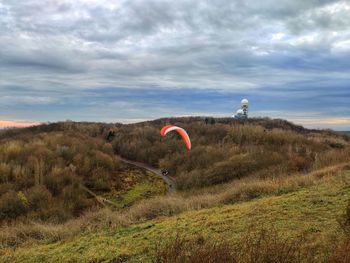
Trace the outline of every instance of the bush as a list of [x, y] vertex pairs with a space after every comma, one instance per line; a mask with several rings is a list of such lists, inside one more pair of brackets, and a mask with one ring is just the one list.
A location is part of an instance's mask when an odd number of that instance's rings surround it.
[[96, 151], [93, 153], [93, 157], [92, 159], [94, 163], [94, 168], [102, 168], [109, 171], [113, 171], [114, 167], [114, 162], [113, 158], [109, 155], [100, 151]]
[[40, 185], [42, 186], [35, 186], [27, 190], [27, 196], [29, 204], [30, 209], [35, 211], [39, 210], [46, 209], [50, 206], [52, 200], [52, 196], [48, 189], [44, 186]]
[[78, 180], [77, 176], [69, 170], [68, 169], [54, 168], [51, 173], [44, 178], [44, 184], [47, 188], [52, 194], [53, 196], [57, 196], [58, 195], [62, 192], [63, 188], [69, 185]]
[[95, 191], [102, 192], [109, 192], [111, 189], [111, 187], [109, 183], [110, 181], [110, 174], [103, 169], [96, 169], [92, 174], [91, 178], [85, 183], [86, 186]]
[[21, 215], [22, 215], [26, 214], [27, 210], [26, 202], [24, 201], [22, 196], [13, 191], [9, 191], [0, 198], [0, 220], [9, 219], [13, 219]]
[[65, 209], [70, 212], [74, 216], [79, 216], [82, 212], [85, 209], [92, 205], [91, 204], [87, 198], [86, 193], [80, 186], [79, 184], [71, 184], [73, 185], [69, 185], [64, 188], [61, 195], [63, 200]]

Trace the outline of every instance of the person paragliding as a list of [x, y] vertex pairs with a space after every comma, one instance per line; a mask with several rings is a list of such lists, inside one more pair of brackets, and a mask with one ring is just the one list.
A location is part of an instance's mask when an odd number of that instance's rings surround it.
[[186, 131], [182, 128], [177, 126], [171, 125], [167, 125], [163, 127], [160, 132], [161, 136], [167, 136], [165, 135], [172, 131], [176, 131], [181, 137], [185, 143], [187, 149], [190, 150], [191, 148], [191, 142], [189, 137]]
[[162, 169], [161, 172], [163, 176], [168, 176], [169, 174], [169, 173], [168, 169]]

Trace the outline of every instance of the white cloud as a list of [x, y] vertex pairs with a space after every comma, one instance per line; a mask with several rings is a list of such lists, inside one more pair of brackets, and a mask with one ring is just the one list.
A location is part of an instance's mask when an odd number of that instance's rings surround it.
[[284, 38], [285, 34], [280, 32], [278, 33], [276, 33], [272, 34], [271, 40], [274, 40], [272, 41], [276, 40], [280, 40]]

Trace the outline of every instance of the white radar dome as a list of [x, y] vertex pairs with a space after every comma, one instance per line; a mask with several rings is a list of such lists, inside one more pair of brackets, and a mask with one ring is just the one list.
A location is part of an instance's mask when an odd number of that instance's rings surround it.
[[247, 99], [242, 99], [241, 102], [242, 105], [248, 105], [248, 103], [249, 103]]

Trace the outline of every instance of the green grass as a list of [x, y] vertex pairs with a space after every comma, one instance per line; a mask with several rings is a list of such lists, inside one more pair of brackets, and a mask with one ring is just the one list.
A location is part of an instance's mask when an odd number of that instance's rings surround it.
[[164, 240], [175, 236], [178, 232], [190, 237], [199, 235], [212, 240], [225, 238], [234, 242], [243, 233], [254, 226], [259, 228], [263, 226], [268, 227], [272, 226], [286, 236], [295, 237], [304, 232], [307, 236], [307, 246], [325, 248], [341, 237], [341, 232], [338, 226], [337, 220], [344, 211], [346, 204], [350, 199], [350, 172], [348, 171], [327, 182], [308, 188], [304, 188], [294, 192], [278, 196], [263, 197], [252, 201], [197, 211], [186, 212], [177, 216], [160, 218], [123, 228], [111, 229], [107, 228], [97, 232], [88, 232], [73, 238], [54, 243], [31, 243], [23, 245], [15, 250], [5, 249], [0, 252], [0, 262], [119, 262], [111, 260], [122, 259], [128, 259], [128, 262], [150, 262], [149, 254], [155, 246]]
[[141, 182], [134, 185], [131, 189], [120, 196], [122, 200], [122, 203], [127, 205], [131, 205], [136, 202], [145, 198], [146, 198], [164, 193], [165, 193], [166, 189], [165, 184], [161, 181], [157, 181], [156, 184], [149, 182], [145, 181], [147, 182]]
[[120, 208], [126, 206], [130, 206], [139, 201], [143, 199], [158, 195], [162, 195], [166, 193], [167, 187], [165, 183], [161, 178], [154, 174], [148, 171], [141, 169], [137, 169], [133, 168], [123, 173], [122, 178], [124, 182], [124, 189], [120, 191], [114, 190], [102, 196], [112, 201]]

